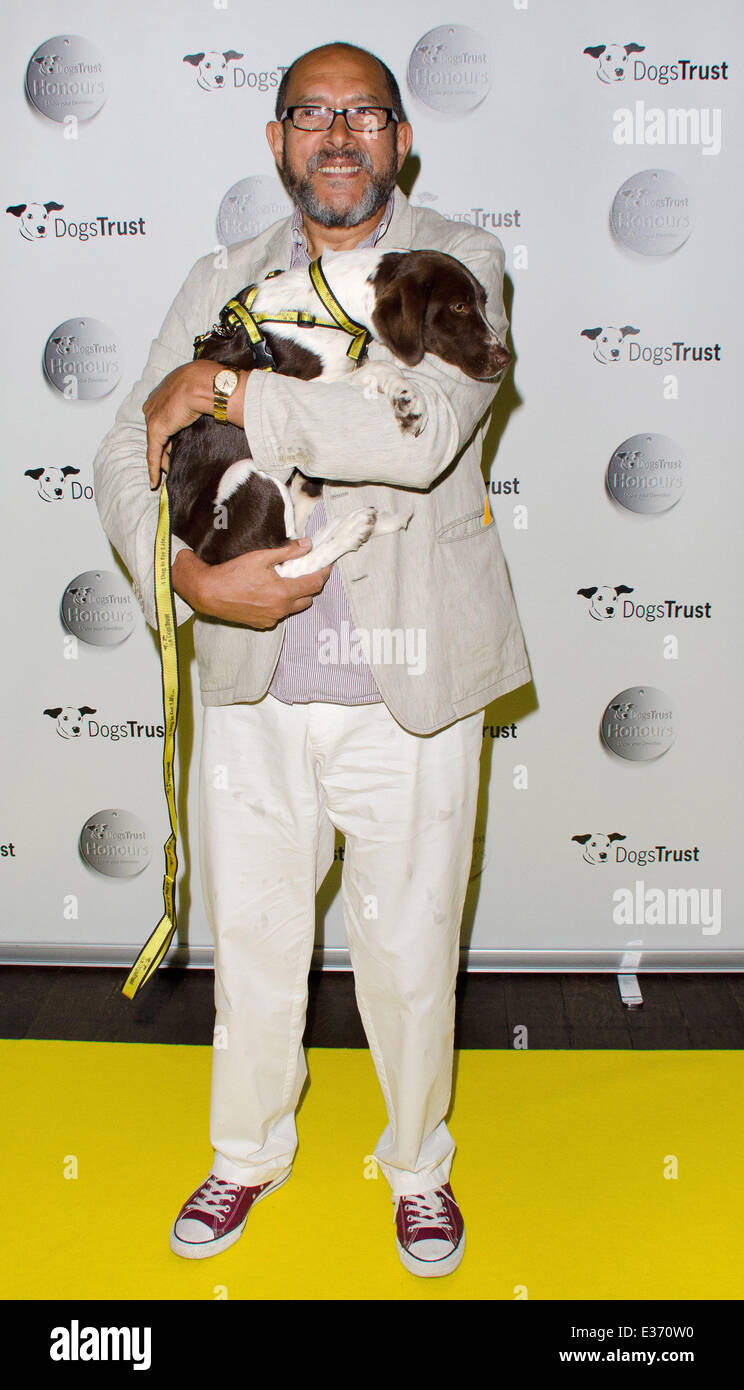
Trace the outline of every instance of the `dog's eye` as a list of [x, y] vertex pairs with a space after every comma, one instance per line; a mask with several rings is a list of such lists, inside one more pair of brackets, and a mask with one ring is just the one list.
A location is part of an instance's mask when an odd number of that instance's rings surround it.
[[462, 302], [458, 302], [451, 305], [452, 310], [457, 313], [465, 313], [469, 312], [469, 307], [466, 303]]

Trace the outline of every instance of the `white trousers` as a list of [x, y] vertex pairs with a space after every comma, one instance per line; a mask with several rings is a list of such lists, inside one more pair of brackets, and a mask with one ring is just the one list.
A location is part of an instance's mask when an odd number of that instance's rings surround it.
[[456, 978], [462, 913], [471, 863], [484, 711], [466, 717], [432, 735], [414, 735], [400, 726], [383, 703], [353, 706], [317, 702], [287, 705], [267, 694], [260, 702], [205, 708], [200, 769], [200, 849], [203, 895], [214, 942], [216, 1020], [213, 1046], [210, 1133], [216, 1175], [250, 1186], [264, 1182], [290, 1169], [297, 1145], [295, 1111], [307, 1073], [303, 1044], [309, 973], [315, 933], [315, 894], [333, 860], [334, 825], [346, 836], [342, 875], [342, 904], [357, 1001], [389, 1118], [373, 1153], [395, 1196], [432, 1190], [448, 1181], [455, 1146], [444, 1119], [451, 1097]]

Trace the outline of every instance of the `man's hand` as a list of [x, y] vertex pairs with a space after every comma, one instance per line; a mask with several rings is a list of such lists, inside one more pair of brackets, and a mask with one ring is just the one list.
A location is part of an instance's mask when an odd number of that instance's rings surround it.
[[[212, 415], [214, 402], [213, 381], [222, 364], [206, 359], [198, 359], [173, 370], [148, 396], [142, 407], [147, 424], [147, 459], [151, 488], [157, 488], [162, 470], [166, 472], [171, 436], [195, 421], [202, 414]], [[247, 370], [238, 372], [239, 384], [228, 403], [227, 418], [230, 423], [242, 426], [245, 387], [249, 374]]]
[[305, 554], [312, 545], [310, 538], [304, 537], [275, 548], [252, 551], [220, 564], [210, 566], [190, 550], [179, 551], [171, 567], [174, 591], [198, 612], [261, 630], [273, 628], [280, 619], [311, 606], [312, 598], [321, 591], [330, 574], [331, 566], [327, 566], [307, 575], [292, 579], [279, 577], [274, 568], [274, 564]]

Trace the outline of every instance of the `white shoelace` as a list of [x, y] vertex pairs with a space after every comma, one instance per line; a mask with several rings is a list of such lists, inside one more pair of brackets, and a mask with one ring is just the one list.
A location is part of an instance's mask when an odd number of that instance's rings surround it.
[[412, 1206], [414, 1211], [412, 1220], [409, 1216], [408, 1223], [411, 1229], [433, 1228], [431, 1227], [451, 1229], [450, 1219], [443, 1199], [438, 1197], [434, 1191], [423, 1195], [409, 1196], [403, 1198], [409, 1211]]
[[240, 1185], [231, 1183], [211, 1176], [203, 1185], [201, 1191], [202, 1195], [190, 1202], [188, 1210], [200, 1210], [210, 1214], [217, 1212], [229, 1212], [231, 1204], [241, 1190]]

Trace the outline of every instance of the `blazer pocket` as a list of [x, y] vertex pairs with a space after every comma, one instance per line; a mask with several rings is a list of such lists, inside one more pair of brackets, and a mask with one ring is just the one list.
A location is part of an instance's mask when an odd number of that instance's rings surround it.
[[484, 525], [484, 519], [486, 511], [485, 498], [476, 511], [472, 511], [440, 528], [437, 532], [437, 540], [441, 542], [457, 541], [473, 537], [490, 529], [494, 524], [494, 517], [492, 512], [489, 521]]

